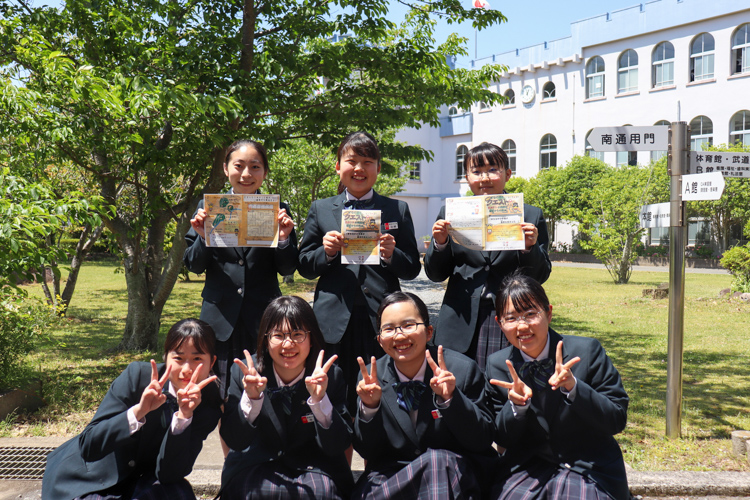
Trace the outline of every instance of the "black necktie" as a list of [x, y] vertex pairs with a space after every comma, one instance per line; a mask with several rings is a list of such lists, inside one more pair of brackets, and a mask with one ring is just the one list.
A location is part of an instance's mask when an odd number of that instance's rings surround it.
[[283, 410], [286, 415], [291, 415], [292, 399], [294, 391], [302, 384], [304, 383], [304, 379], [292, 386], [284, 386], [267, 389], [268, 394], [271, 400], [280, 399], [282, 403]]
[[524, 362], [518, 371], [521, 378], [526, 382], [532, 382], [537, 388], [542, 389], [548, 386], [548, 381], [554, 370], [555, 362], [550, 358], [540, 361], [532, 361]]
[[408, 412], [418, 409], [420, 398], [427, 388], [427, 386], [424, 382], [418, 381], [409, 381], [407, 382], [397, 382], [392, 384], [397, 394], [397, 403], [402, 409]]

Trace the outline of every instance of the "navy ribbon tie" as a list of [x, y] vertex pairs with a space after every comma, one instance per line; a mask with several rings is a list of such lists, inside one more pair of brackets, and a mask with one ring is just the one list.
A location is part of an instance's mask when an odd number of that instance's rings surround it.
[[179, 409], [179, 405], [175, 396], [167, 392], [166, 394], [167, 398], [166, 402], [163, 404], [162, 423], [163, 428], [170, 427], [173, 416]]
[[283, 410], [286, 415], [291, 415], [292, 399], [294, 392], [299, 385], [305, 381], [303, 380], [292, 386], [284, 386], [266, 389], [271, 400], [280, 399], [282, 403]]
[[374, 204], [373, 199], [368, 199], [366, 200], [347, 200], [344, 205], [346, 208], [358, 210], [364, 210], [371, 209]]
[[525, 381], [531, 381], [537, 388], [542, 389], [548, 386], [548, 381], [554, 371], [555, 361], [550, 358], [540, 361], [532, 361], [524, 362], [518, 371], [521, 378]]
[[424, 382], [418, 381], [409, 381], [407, 382], [397, 382], [392, 384], [397, 394], [397, 402], [400, 408], [408, 412], [418, 409], [420, 398], [427, 388], [427, 386]]

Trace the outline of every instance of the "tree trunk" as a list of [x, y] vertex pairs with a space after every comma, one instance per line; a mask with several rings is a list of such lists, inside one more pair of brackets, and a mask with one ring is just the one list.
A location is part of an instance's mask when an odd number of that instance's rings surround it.
[[617, 284], [627, 284], [632, 272], [632, 261], [631, 263], [632, 245], [635, 234], [628, 234], [626, 237], [619, 264], [617, 275]]
[[118, 350], [134, 350], [138, 351], [147, 350], [159, 351], [158, 336], [162, 307], [155, 307], [151, 300], [148, 288], [145, 265], [140, 265], [134, 268], [126, 266], [126, 279], [128, 295], [128, 312], [122, 340], [118, 346]]

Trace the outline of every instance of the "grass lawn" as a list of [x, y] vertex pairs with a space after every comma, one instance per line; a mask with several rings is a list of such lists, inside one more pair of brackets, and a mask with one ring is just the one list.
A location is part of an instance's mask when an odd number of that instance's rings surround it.
[[[641, 299], [641, 290], [668, 280], [668, 274], [634, 271], [629, 285], [614, 285], [605, 270], [555, 267], [546, 287], [553, 307], [552, 327], [562, 333], [595, 337], [600, 340], [619, 369], [630, 397], [629, 422], [626, 430], [618, 437], [628, 464], [638, 470], [750, 470], [750, 462], [732, 457], [730, 431], [750, 428], [750, 305], [735, 299], [718, 298], [718, 290], [729, 287], [730, 277], [726, 275], [686, 274], [682, 428], [682, 439], [670, 440], [665, 437], [666, 362], [668, 309], [667, 300]], [[80, 431], [92, 416], [112, 380], [133, 360], [161, 359], [161, 353], [119, 353], [114, 351], [121, 337], [127, 306], [124, 277], [116, 272], [117, 263], [95, 262], [84, 265], [68, 316], [54, 327], [50, 340], [29, 357], [30, 364], [43, 384], [43, 395], [48, 405], [35, 414], [18, 416], [0, 423], [0, 436], [72, 435]], [[166, 306], [162, 320], [161, 341], [169, 326], [177, 320], [199, 314], [203, 279], [192, 274], [190, 282], [178, 282]], [[291, 288], [281, 285], [284, 292], [304, 295], [312, 291], [314, 283], [297, 276]], [[40, 287], [30, 287], [30, 293], [40, 294]]]

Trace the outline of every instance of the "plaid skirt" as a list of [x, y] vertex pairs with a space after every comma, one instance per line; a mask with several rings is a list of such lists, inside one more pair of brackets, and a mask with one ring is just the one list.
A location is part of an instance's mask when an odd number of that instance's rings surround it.
[[279, 499], [298, 499], [343, 500], [334, 482], [328, 475], [318, 472], [298, 472], [289, 468], [278, 462], [273, 461], [257, 464], [247, 469], [241, 474], [235, 475], [221, 492], [220, 496], [221, 500]]
[[487, 358], [492, 354], [510, 345], [501, 328], [495, 319], [496, 313], [494, 305], [489, 301], [482, 300], [478, 312], [476, 331], [469, 349], [465, 354], [476, 361], [482, 371], [485, 372], [486, 362]]
[[430, 500], [455, 499], [482, 499], [482, 492], [469, 460], [451, 451], [442, 449], [429, 449], [416, 459], [399, 470], [381, 471], [370, 471], [367, 475], [363, 475], [356, 484], [352, 499], [373, 500], [404, 500], [425, 499]]
[[73, 500], [188, 500], [197, 500], [190, 483], [185, 479], [175, 483], [161, 484], [154, 476], [148, 477], [143, 476], [135, 483], [135, 488], [129, 487], [122, 489], [120, 485], [115, 486], [117, 492], [112, 492], [114, 489], [97, 493], [91, 493]]
[[490, 498], [500, 500], [613, 500], [611, 496], [592, 480], [569, 469], [540, 460], [528, 467], [513, 474], [504, 483], [497, 483], [493, 486]]

